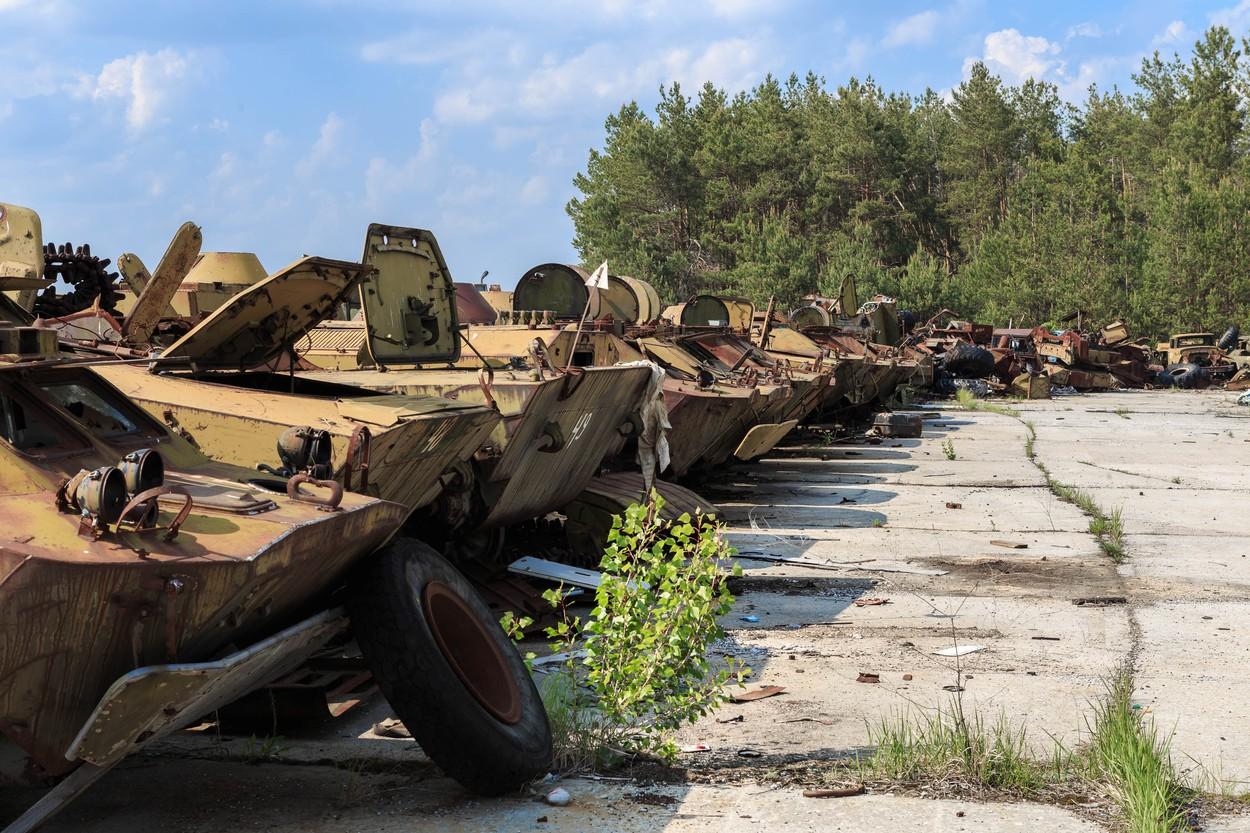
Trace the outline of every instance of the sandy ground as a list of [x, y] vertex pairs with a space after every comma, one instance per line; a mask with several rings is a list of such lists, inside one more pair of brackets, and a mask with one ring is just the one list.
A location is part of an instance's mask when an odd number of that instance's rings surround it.
[[[867, 748], [873, 723], [896, 714], [950, 708], [958, 680], [966, 708], [1021, 726], [1038, 751], [1080, 741], [1104, 679], [1127, 661], [1138, 674], [1137, 701], [1173, 739], [1175, 760], [1195, 783], [1250, 790], [1250, 684], [1245, 671], [1250, 654], [1250, 506], [1250, 412], [1221, 392], [1134, 392], [1061, 398], [1017, 405], [1038, 428], [1037, 453], [1057, 479], [1090, 490], [1105, 509], [1122, 509], [1130, 558], [1118, 568], [1101, 553], [1079, 510], [1056, 499], [1024, 452], [1025, 426], [997, 413], [942, 411], [927, 421], [923, 439], [852, 445], [788, 447], [755, 464], [736, 467], [704, 493], [720, 503], [746, 572], [718, 654], [741, 657], [754, 669], [750, 685], [784, 685], [785, 694], [751, 703], [729, 704], [681, 733], [681, 742], [709, 747], [682, 757], [685, 765], [712, 765], [753, 749], [758, 770], [792, 759], [843, 759]], [[573, 805], [553, 808], [527, 797], [477, 800], [440, 775], [411, 741], [377, 738], [368, 728], [389, 711], [376, 700], [322, 731], [281, 740], [262, 763], [252, 740], [181, 735], [118, 767], [46, 829], [51, 833], [124, 833], [137, 829], [177, 831], [296, 831], [731, 830], [1093, 830], [1095, 823], [1061, 808], [875, 795], [826, 800], [803, 798], [799, 789], [762, 783], [654, 785], [616, 781], [568, 780]], [[0, 820], [15, 815], [38, 796], [37, 790], [0, 789]], [[760, 553], [817, 560], [825, 569], [749, 560]], [[1213, 819], [1207, 829], [1235, 833], [1250, 828], [1244, 818]], [[1099, 606], [1074, 602], [1096, 596], [1124, 596], [1128, 603]], [[979, 648], [957, 659], [934, 653], [957, 646]], [[879, 675], [879, 684], [856, 682], [862, 671]]]

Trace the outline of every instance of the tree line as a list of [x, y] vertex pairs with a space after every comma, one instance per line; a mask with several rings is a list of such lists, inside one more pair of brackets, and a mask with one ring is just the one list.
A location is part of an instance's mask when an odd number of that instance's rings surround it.
[[832, 90], [816, 75], [767, 80], [733, 97], [708, 83], [691, 99], [675, 84], [663, 90], [653, 118], [632, 102], [607, 119], [605, 141], [573, 181], [580, 194], [567, 205], [582, 260], [651, 281], [672, 302], [702, 291], [742, 295], [762, 306], [772, 295], [786, 309], [810, 291], [833, 295], [845, 274], [855, 275], [863, 295], [881, 291], [924, 317], [946, 306], [972, 319], [1004, 326], [1052, 323], [1079, 308], [1096, 324], [1123, 317], [1137, 334], [1153, 336], [1250, 324], [1250, 137], [1246, 122], [1250, 82], [1250, 44], [1217, 25], [1195, 44], [1189, 58], [1144, 58], [1130, 91], [1091, 89], [1080, 107], [1063, 102], [1053, 84], [1032, 80], [1011, 87], [979, 63], [950, 95], [886, 92], [873, 81], [852, 79]]

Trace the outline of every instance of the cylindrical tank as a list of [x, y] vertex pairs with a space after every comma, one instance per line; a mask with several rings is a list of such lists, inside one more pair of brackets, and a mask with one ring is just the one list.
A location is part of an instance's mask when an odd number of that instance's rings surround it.
[[621, 278], [614, 276], [609, 276], [609, 288], [605, 290], [598, 290], [599, 300], [599, 317], [611, 315], [613, 320], [630, 324], [638, 322], [640, 313], [640, 300], [635, 291], [634, 287]]
[[521, 277], [513, 293], [513, 309], [518, 311], [537, 310], [552, 310], [557, 319], [578, 320], [586, 311], [588, 320], [593, 320], [600, 316], [599, 293], [590, 298], [590, 307], [587, 312], [588, 290], [586, 283], [589, 274], [578, 266], [555, 263], [546, 263], [532, 268]]
[[726, 304], [718, 297], [704, 294], [694, 296], [685, 303], [672, 306], [665, 310], [664, 317], [675, 324], [693, 327], [716, 327], [729, 325], [730, 314]]
[[637, 323], [644, 323], [656, 320], [662, 316], [663, 308], [658, 293], [649, 282], [628, 276], [618, 276], [624, 281], [634, 287], [635, 293], [639, 300], [640, 311]]
[[790, 323], [794, 328], [800, 330], [807, 327], [826, 327], [832, 325], [832, 318], [829, 312], [823, 307], [814, 304], [793, 309], [789, 315]]

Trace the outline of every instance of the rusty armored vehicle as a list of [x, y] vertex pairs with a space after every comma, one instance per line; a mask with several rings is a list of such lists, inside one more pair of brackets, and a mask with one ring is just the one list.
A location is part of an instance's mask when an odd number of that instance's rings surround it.
[[438, 397], [454, 403], [489, 407], [501, 418], [480, 454], [445, 481], [437, 512], [473, 535], [460, 535], [456, 547], [477, 558], [498, 551], [504, 527], [549, 514], [574, 499], [598, 472], [603, 459], [616, 451], [639, 426], [638, 416], [653, 374], [645, 363], [586, 367], [555, 365], [540, 339], [524, 338], [523, 356], [533, 352], [533, 361], [479, 362], [479, 368], [460, 366], [464, 343], [475, 349], [472, 333], [461, 330], [456, 311], [456, 292], [451, 273], [432, 232], [422, 229], [374, 224], [367, 229], [362, 263], [374, 271], [370, 281], [361, 285], [355, 298], [338, 306], [335, 314], [310, 331], [301, 358], [323, 369], [293, 373], [296, 384], [346, 386], [371, 392]]
[[120, 258], [132, 289], [145, 294], [177, 288], [185, 294], [184, 311], [199, 308], [200, 321], [164, 316], [152, 328], [162, 361], [155, 371], [119, 365], [102, 371], [158, 418], [194, 441], [212, 458], [250, 467], [272, 459], [275, 440], [281, 439], [281, 470], [325, 469], [345, 487], [401, 502], [415, 510], [409, 523], [447, 552], [485, 560], [500, 550], [503, 527], [554, 511], [578, 494], [615, 443], [630, 430], [649, 374], [646, 368], [577, 369], [536, 379], [527, 373], [456, 368], [461, 346], [452, 280], [432, 233], [378, 224], [370, 227], [362, 263], [306, 257], [265, 278], [253, 254], [204, 253], [180, 282], [162, 267], [175, 256], [185, 225], [151, 276], [133, 254]]
[[841, 398], [826, 404], [860, 410], [886, 403], [903, 383], [927, 388], [933, 381], [934, 363], [931, 354], [902, 344], [904, 327], [894, 299], [879, 295], [864, 303], [859, 302], [854, 276], [848, 275], [843, 280], [837, 298], [808, 296], [806, 304], [790, 312], [789, 319], [792, 327], [828, 352], [842, 370]]
[[362, 264], [306, 256], [269, 276], [253, 253], [200, 252], [201, 230], [188, 222], [181, 227], [153, 273], [131, 252], [117, 258], [126, 283], [111, 306], [98, 300], [86, 309], [41, 321], [57, 330], [67, 348], [135, 357], [162, 355], [163, 361], [148, 368], [121, 364], [100, 367], [101, 372], [168, 426], [215, 460], [290, 474], [306, 472], [338, 481], [345, 489], [389, 499], [415, 510], [429, 505], [440, 494], [443, 476], [471, 459], [500, 421], [490, 408], [433, 397], [387, 395], [348, 387], [297, 384], [288, 373], [300, 364], [293, 345], [371, 274]]
[[[549, 263], [530, 268], [520, 279], [513, 294], [513, 319], [526, 317], [543, 323], [534, 326], [556, 366], [593, 366], [623, 362], [652, 361], [664, 369], [663, 397], [669, 418], [670, 474], [677, 478], [721, 464], [732, 456], [745, 460], [767, 453], [794, 425], [776, 417], [793, 398], [789, 381], [771, 378], [746, 367], [731, 368], [713, 357], [697, 357], [678, 343], [673, 325], [659, 322], [663, 315], [658, 294], [648, 282], [610, 274], [608, 289], [591, 292], [586, 285], [587, 272], [574, 265]], [[476, 350], [486, 355], [503, 356], [517, 351], [508, 327], [473, 327], [468, 334]], [[725, 303], [717, 301], [703, 310], [730, 317]], [[577, 327], [584, 313], [587, 323]]]
[[[490, 795], [516, 788], [548, 766], [551, 736], [541, 702], [520, 659], [468, 582], [433, 550], [413, 539], [395, 537], [410, 510], [400, 504], [343, 491], [337, 483], [302, 474], [281, 478], [211, 460], [124, 395], [97, 371], [109, 362], [59, 353], [55, 329], [0, 323], [0, 470], [11, 536], [0, 547], [0, 736], [27, 756], [23, 777], [60, 782], [5, 830], [30, 831], [125, 756], [284, 675], [328, 643], [354, 638], [386, 697], [430, 757], [469, 788]], [[40, 232], [34, 213], [4, 204], [0, 209], [0, 261], [7, 267], [22, 260], [3, 232], [20, 221], [34, 237]], [[7, 270], [0, 289], [13, 290], [25, 280]]]

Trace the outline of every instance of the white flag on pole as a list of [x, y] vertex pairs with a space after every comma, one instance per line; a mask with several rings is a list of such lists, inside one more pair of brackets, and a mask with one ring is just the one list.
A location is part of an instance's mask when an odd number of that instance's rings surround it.
[[608, 264], [605, 260], [586, 280], [586, 286], [591, 288], [607, 290], [610, 286], [608, 274]]

